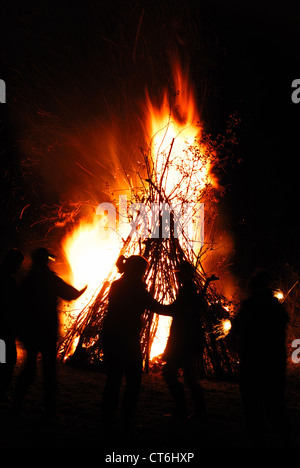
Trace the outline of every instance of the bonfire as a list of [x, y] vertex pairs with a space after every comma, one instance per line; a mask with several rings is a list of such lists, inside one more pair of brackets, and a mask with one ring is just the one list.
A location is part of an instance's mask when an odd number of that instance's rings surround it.
[[[175, 300], [178, 290], [176, 271], [183, 261], [188, 261], [194, 269], [196, 281], [200, 291], [204, 288], [207, 277], [205, 266], [207, 259], [216, 246], [211, 228], [204, 232], [204, 226], [212, 226], [215, 213], [212, 202], [221, 189], [212, 171], [218, 163], [215, 149], [201, 126], [192, 87], [177, 66], [174, 78], [176, 92], [172, 95], [166, 92], [161, 106], [153, 104], [148, 96], [145, 117], [145, 131], [149, 147], [141, 149], [141, 162], [133, 177], [127, 177], [128, 186], [113, 206], [107, 202], [97, 206], [93, 223], [82, 222], [63, 240], [63, 248], [77, 283], [88, 283], [89, 287], [84, 298], [75, 303], [66, 325], [67, 330], [58, 346], [60, 359], [96, 363], [102, 361], [101, 329], [107, 308], [108, 293], [111, 284], [119, 275], [115, 264], [120, 255], [142, 254], [149, 261], [145, 279], [148, 289], [158, 301], [168, 305]], [[214, 372], [219, 375], [225, 372], [231, 372], [231, 361], [223, 339], [230, 327], [229, 301], [210, 285], [206, 294], [208, 308], [202, 318], [205, 330], [205, 353], [201, 365], [204, 373]], [[145, 369], [149, 370], [149, 363], [164, 351], [172, 318], [164, 318], [145, 310], [141, 338]]]

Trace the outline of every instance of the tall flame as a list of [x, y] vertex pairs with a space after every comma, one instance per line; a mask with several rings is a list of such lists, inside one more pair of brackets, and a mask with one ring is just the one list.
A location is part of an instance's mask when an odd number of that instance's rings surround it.
[[[200, 142], [202, 130], [198, 113], [194, 91], [188, 79], [188, 75], [182, 73], [180, 67], [176, 65], [173, 72], [176, 95], [174, 103], [170, 103], [169, 94], [165, 92], [161, 106], [154, 105], [147, 94], [146, 118], [147, 122], [146, 132], [151, 139], [151, 152], [153, 159], [154, 178], [171, 204], [175, 206], [181, 203], [183, 198], [196, 205], [200, 192], [208, 183], [215, 186], [217, 182], [210, 174], [210, 162], [205, 158], [206, 146]], [[153, 342], [150, 354], [150, 360], [164, 352], [172, 321], [169, 317], [159, 316], [157, 332]], [[199, 234], [193, 226], [189, 236], [197, 241]]]

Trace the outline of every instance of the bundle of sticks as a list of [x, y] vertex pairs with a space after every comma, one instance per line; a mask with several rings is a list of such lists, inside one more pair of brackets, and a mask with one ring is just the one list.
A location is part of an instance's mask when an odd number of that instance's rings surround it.
[[[198, 183], [193, 183], [193, 178], [199, 171], [199, 160], [204, 167], [209, 158], [209, 153], [201, 154], [198, 142], [194, 148], [188, 147], [190, 161], [194, 158], [189, 170], [179, 167], [172, 157], [174, 138], [167, 152], [153, 156], [151, 144], [147, 153], [142, 152], [146, 173], [143, 177], [137, 173], [140, 185], [131, 188], [131, 199], [142, 204], [150, 211], [153, 206], [158, 207], [157, 217], [151, 219], [151, 225], [140, 227], [144, 220], [139, 210], [130, 219], [132, 230], [124, 241], [120, 255], [128, 256], [133, 253], [141, 254], [149, 261], [145, 279], [149, 291], [159, 302], [170, 303], [175, 300], [178, 290], [178, 286], [175, 272], [183, 261], [188, 261], [194, 269], [194, 277], [200, 289], [204, 287], [206, 276], [202, 263], [203, 256], [207, 256], [213, 244], [213, 239], [205, 240], [197, 251], [190, 247], [190, 238], [182, 225], [179, 237], [176, 227], [178, 216], [186, 203], [194, 207], [207, 198], [210, 183], [204, 182], [200, 188]], [[116, 270], [112, 269], [105, 281], [101, 284], [91, 300], [80, 312], [59, 344], [59, 356], [65, 360], [77, 341], [76, 348], [72, 355], [73, 359], [86, 359], [90, 362], [99, 362], [102, 356], [101, 329], [107, 308], [108, 294], [110, 285], [117, 275]], [[216, 337], [214, 331], [216, 323], [227, 314], [223, 306], [226, 300], [210, 287], [207, 292], [206, 298], [209, 311], [203, 319], [205, 331], [205, 354], [201, 364], [205, 375], [212, 372], [217, 375], [232, 371], [232, 363], [224, 341]], [[152, 343], [157, 330], [158, 316], [149, 311], [145, 311], [142, 322], [141, 341], [145, 370], [149, 370], [149, 357]], [[176, 164], [176, 169], [181, 175], [171, 190], [167, 191], [167, 181], [172, 169], [172, 164]], [[169, 209], [167, 227], [163, 211], [167, 206]], [[143, 230], [143, 235], [134, 236], [139, 229]], [[177, 208], [177, 214], [171, 209], [175, 204]], [[160, 171], [156, 164], [160, 157]]]

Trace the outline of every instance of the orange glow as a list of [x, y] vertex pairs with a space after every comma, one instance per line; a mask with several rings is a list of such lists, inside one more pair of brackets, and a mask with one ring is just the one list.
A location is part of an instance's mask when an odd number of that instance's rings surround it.
[[230, 331], [231, 327], [231, 321], [229, 319], [225, 319], [224, 321], [223, 319], [222, 325], [224, 333], [226, 334]]
[[[199, 193], [208, 184], [217, 186], [217, 182], [210, 173], [210, 163], [206, 157], [207, 150], [205, 144], [201, 142], [202, 131], [193, 88], [189, 82], [188, 76], [183, 74], [179, 66], [175, 66], [173, 71], [175, 88], [178, 92], [173, 107], [170, 102], [166, 91], [161, 106], [154, 105], [147, 94], [146, 111], [146, 133], [151, 138], [150, 147], [153, 166], [153, 180], [156, 186], [162, 190], [169, 203], [174, 206], [181, 203], [183, 199], [195, 205], [199, 202]], [[156, 335], [153, 342], [150, 356], [150, 360], [163, 353], [169, 335], [172, 318], [160, 316]], [[198, 241], [200, 234], [195, 224], [189, 224], [188, 234], [189, 240]], [[200, 249], [196, 250], [194, 245], [194, 254], [198, 254]]]
[[273, 292], [274, 296], [275, 297], [280, 301], [282, 301], [284, 299], [284, 295], [282, 291], [281, 290], [277, 290]]
[[150, 354], [150, 360], [152, 360], [163, 353], [165, 349], [167, 340], [169, 335], [171, 323], [172, 323], [172, 318], [167, 316], [160, 316], [159, 319], [157, 331], [152, 344]]
[[167, 92], [165, 93], [161, 107], [155, 106], [147, 95], [147, 107], [146, 111], [147, 121], [147, 133], [151, 138], [151, 151], [153, 160], [154, 177], [164, 191], [165, 195], [170, 201], [175, 203], [180, 200], [181, 195], [191, 202], [195, 202], [200, 190], [204, 188], [207, 183], [214, 184], [213, 178], [209, 173], [209, 163], [204, 163], [205, 145], [199, 142], [202, 131], [193, 90], [186, 77], [180, 74], [180, 70], [177, 66], [174, 73], [176, 87], [179, 91], [175, 103], [171, 109]]
[[[167, 91], [161, 105], [157, 106], [152, 103], [148, 95], [146, 99], [146, 136], [150, 141], [150, 148], [152, 168], [152, 182], [161, 189], [170, 204], [182, 203], [182, 198], [195, 205], [198, 201], [199, 193], [208, 183], [215, 186], [216, 182], [210, 174], [210, 163], [205, 156], [206, 147], [200, 141], [202, 131], [193, 90], [187, 77], [183, 75], [177, 65], [174, 72], [175, 87], [178, 92], [174, 106], [170, 109]], [[65, 238], [63, 245], [63, 250], [73, 273], [73, 283], [76, 287], [81, 288], [88, 283], [88, 288], [84, 296], [78, 299], [74, 305], [74, 310], [79, 312], [92, 298], [114, 266], [122, 247], [119, 236], [111, 229], [105, 230], [105, 225], [99, 222], [99, 217], [95, 216], [93, 222], [84, 222]], [[163, 352], [168, 338], [171, 321], [170, 317], [160, 317], [156, 336], [150, 354], [150, 360]], [[196, 233], [192, 225], [192, 231], [188, 233], [189, 237], [195, 240]]]
[[93, 222], [82, 222], [71, 234], [67, 235], [63, 243], [63, 251], [72, 270], [72, 284], [77, 288], [81, 290], [87, 283], [88, 287], [86, 291], [73, 305], [73, 309], [80, 312], [84, 306], [88, 303], [107, 277], [114, 266], [120, 251], [120, 243], [116, 233], [105, 228], [101, 223], [98, 216], [95, 215]]

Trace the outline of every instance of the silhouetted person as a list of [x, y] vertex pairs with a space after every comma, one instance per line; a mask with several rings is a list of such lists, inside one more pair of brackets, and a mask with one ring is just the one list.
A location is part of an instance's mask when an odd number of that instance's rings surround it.
[[129, 428], [134, 421], [140, 390], [142, 371], [142, 355], [140, 343], [140, 334], [142, 326], [141, 317], [146, 309], [157, 311], [167, 307], [159, 304], [146, 289], [146, 285], [143, 279], [148, 263], [146, 259], [141, 256], [133, 255], [126, 259], [122, 255], [116, 265], [122, 274], [121, 278], [113, 282], [110, 288], [107, 314], [104, 320], [102, 331], [103, 349], [107, 372], [107, 378], [103, 396], [102, 407], [103, 421], [107, 430], [113, 429], [114, 416], [117, 409], [122, 378], [125, 374], [126, 384], [121, 409], [121, 420], [123, 425]]
[[250, 285], [250, 297], [242, 303], [239, 311], [233, 323], [231, 334], [238, 336], [239, 356], [240, 360], [239, 375], [240, 394], [242, 398], [247, 429], [252, 443], [256, 446], [262, 446], [264, 442], [264, 418], [265, 414], [273, 425], [284, 444], [288, 436], [287, 412], [285, 406], [286, 358], [285, 340], [288, 317], [284, 307], [273, 295], [270, 286], [270, 275], [265, 271], [260, 271], [251, 278]]
[[58, 325], [57, 304], [59, 298], [69, 301], [75, 300], [82, 295], [86, 288], [79, 291], [65, 282], [49, 269], [48, 264], [49, 258], [54, 257], [49, 254], [48, 249], [40, 248], [32, 252], [32, 268], [21, 284], [21, 294], [23, 313], [21, 320], [20, 335], [27, 353], [25, 364], [23, 369], [19, 376], [16, 386], [13, 408], [15, 412], [20, 411], [22, 403], [29, 387], [35, 377], [37, 357], [40, 352], [43, 360], [43, 371], [45, 406], [46, 415], [50, 417], [55, 416], [56, 410], [56, 361]]
[[19, 270], [24, 259], [23, 253], [16, 249], [12, 249], [6, 254], [0, 269], [0, 293], [1, 297], [0, 320], [0, 339], [4, 341], [6, 354], [5, 358], [5, 362], [0, 363], [0, 400], [5, 401], [7, 397], [7, 393], [12, 379], [17, 357], [16, 346], [16, 339], [17, 333], [19, 305], [18, 300], [18, 286], [14, 276]]
[[163, 374], [171, 394], [174, 399], [176, 408], [175, 412], [175, 416], [179, 418], [187, 418], [188, 414], [184, 388], [178, 377], [179, 370], [182, 369], [185, 383], [190, 390], [195, 412], [195, 417], [204, 422], [207, 420], [206, 411], [206, 407], [202, 387], [200, 383], [199, 372], [199, 360], [202, 359], [204, 348], [204, 333], [202, 325], [203, 316], [207, 307], [205, 299], [206, 290], [209, 282], [218, 279], [214, 276], [208, 279], [201, 293], [198, 293], [198, 289], [194, 279], [194, 267], [187, 262], [183, 262], [178, 273], [179, 290], [177, 298], [171, 306], [168, 315], [172, 315], [173, 319], [167, 344], [163, 357], [166, 362], [163, 370]]

